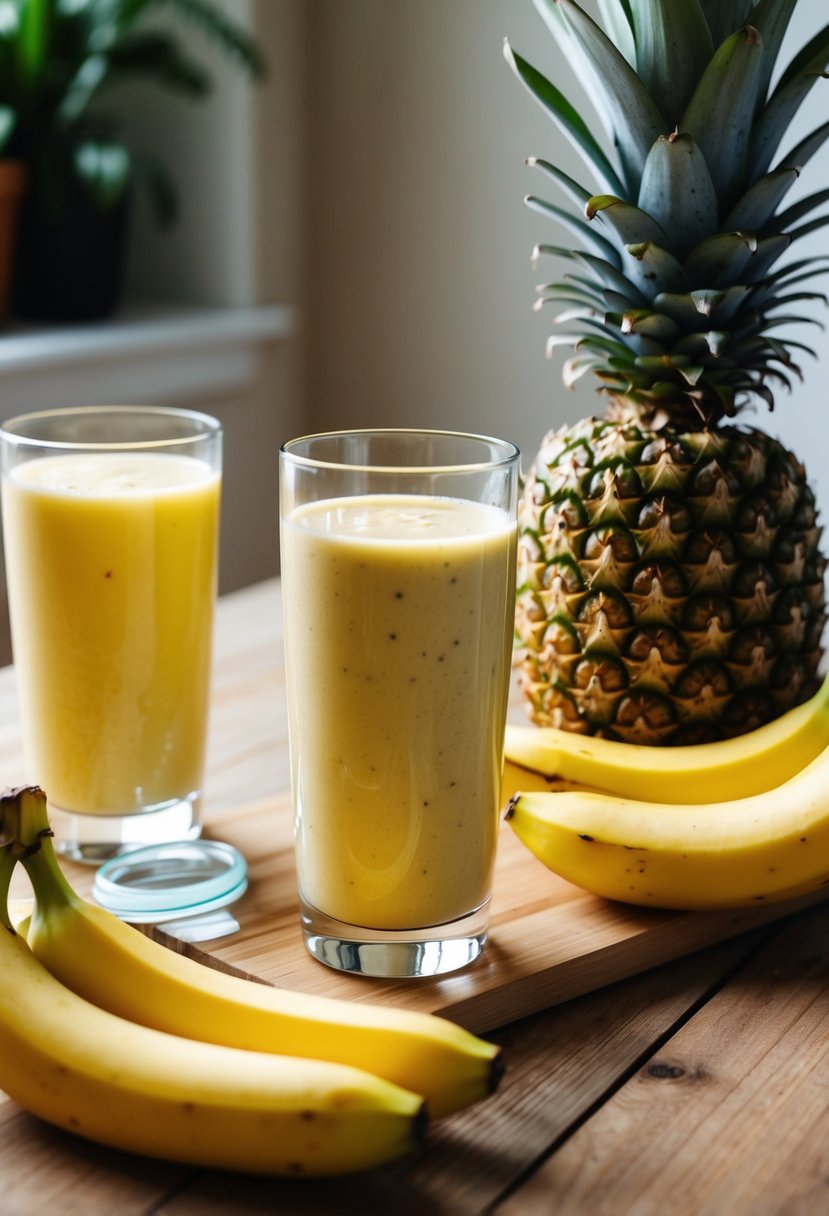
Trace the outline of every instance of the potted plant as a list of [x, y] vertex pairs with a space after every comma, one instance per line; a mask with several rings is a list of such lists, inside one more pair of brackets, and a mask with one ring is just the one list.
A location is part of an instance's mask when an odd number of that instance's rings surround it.
[[30, 182], [23, 202], [13, 278], [13, 312], [28, 319], [72, 321], [98, 319], [110, 315], [119, 302], [131, 201], [137, 188], [145, 188], [158, 221], [170, 222], [175, 215], [176, 197], [171, 175], [154, 157], [128, 147], [106, 105], [107, 96], [120, 84], [141, 80], [188, 98], [201, 99], [211, 91], [211, 77], [185, 47], [184, 37], [170, 26], [150, 25], [152, 16], [172, 14], [200, 29], [240, 67], [254, 77], [264, 73], [264, 61], [255, 41], [208, 0], [0, 0], [0, 104], [17, 116], [8, 141], [8, 153], [25, 164]]

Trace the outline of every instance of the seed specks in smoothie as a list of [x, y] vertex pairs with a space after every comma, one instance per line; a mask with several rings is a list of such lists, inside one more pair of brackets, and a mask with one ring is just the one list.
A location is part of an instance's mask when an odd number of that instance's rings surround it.
[[[305, 773], [298, 878], [304, 899], [327, 915], [354, 924], [391, 928], [433, 925], [455, 918], [480, 902], [489, 881], [489, 862], [499, 818], [493, 812], [501, 788], [488, 726], [507, 694], [511, 629], [493, 628], [495, 612], [482, 612], [481, 603], [498, 604], [512, 595], [503, 568], [512, 569], [516, 530], [501, 510], [459, 500], [437, 499], [425, 508], [407, 496], [367, 495], [304, 506], [283, 522], [283, 536], [295, 578], [286, 581], [286, 628], [297, 681], [324, 691], [307, 714], [292, 703], [292, 729], [300, 739], [312, 740], [320, 763]], [[314, 646], [300, 631], [308, 615], [319, 623]], [[503, 680], [491, 681], [488, 672], [507, 655]], [[340, 771], [326, 758], [332, 754], [349, 755], [347, 768]], [[356, 679], [333, 679], [344, 664]], [[335, 570], [340, 599], [328, 594]], [[479, 780], [456, 777], [458, 771], [476, 773]], [[301, 644], [292, 652], [291, 636]]]

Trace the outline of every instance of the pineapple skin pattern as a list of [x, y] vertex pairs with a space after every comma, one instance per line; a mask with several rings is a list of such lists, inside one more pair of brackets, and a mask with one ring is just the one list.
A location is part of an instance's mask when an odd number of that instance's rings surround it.
[[537, 307], [557, 306], [548, 352], [571, 348], [562, 372], [566, 387], [591, 372], [608, 400], [607, 415], [550, 431], [525, 475], [520, 518], [515, 655], [530, 717], [536, 724], [642, 744], [693, 744], [743, 734], [812, 696], [817, 687], [826, 612], [821, 534], [814, 495], [800, 460], [777, 439], [737, 418], [748, 404], [774, 405], [774, 391], [803, 376], [794, 356], [814, 351], [785, 333], [791, 322], [809, 322], [822, 295], [804, 286], [829, 260], [785, 256], [801, 237], [829, 222], [829, 216], [811, 214], [829, 200], [824, 188], [781, 210], [782, 200], [829, 134], [829, 121], [778, 157], [778, 147], [804, 97], [829, 68], [829, 25], [816, 35], [769, 86], [796, 0], [599, 0], [606, 33], [575, 0], [534, 0], [612, 132], [612, 159], [562, 92], [505, 44], [505, 56], [522, 83], [575, 145], [591, 170], [591, 191], [547, 160], [529, 159], [571, 201], [569, 209], [528, 195], [527, 204], [578, 238], [575, 246], [538, 244], [533, 258], [569, 261], [570, 272], [540, 286]]

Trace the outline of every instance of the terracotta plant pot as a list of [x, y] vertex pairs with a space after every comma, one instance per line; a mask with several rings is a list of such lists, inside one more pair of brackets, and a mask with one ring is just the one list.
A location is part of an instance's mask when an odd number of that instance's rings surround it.
[[25, 166], [20, 161], [0, 159], [0, 324], [4, 321], [7, 315], [11, 288], [12, 268], [14, 260], [16, 239], [21, 199], [25, 190], [27, 178]]

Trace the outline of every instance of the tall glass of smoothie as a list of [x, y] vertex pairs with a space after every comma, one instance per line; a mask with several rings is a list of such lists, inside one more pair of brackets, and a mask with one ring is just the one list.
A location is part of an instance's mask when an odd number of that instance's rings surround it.
[[518, 451], [502, 440], [435, 431], [387, 430], [323, 434], [293, 440], [281, 451], [281, 559], [297, 875], [305, 946], [314, 957], [336, 969], [378, 976], [416, 976], [446, 973], [473, 961], [484, 947], [499, 825], [499, 796], [513, 626]]
[[75, 859], [97, 862], [132, 847], [199, 836], [217, 565], [221, 464], [221, 427], [215, 419], [196, 412], [165, 408], [93, 407], [50, 411], [13, 418], [0, 428], [3, 529], [12, 635], [26, 762], [25, 780], [44, 789], [58, 849]]

